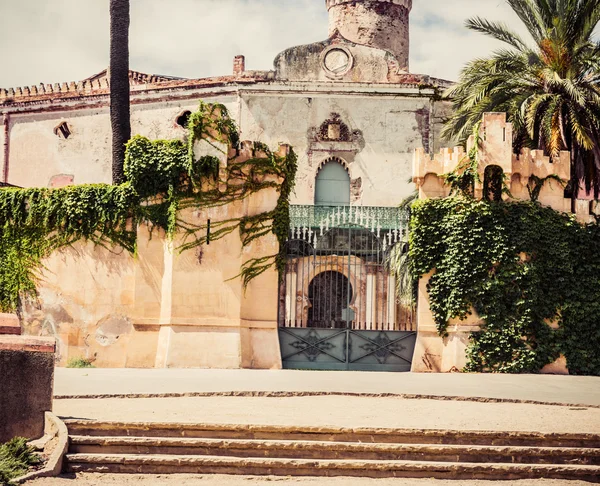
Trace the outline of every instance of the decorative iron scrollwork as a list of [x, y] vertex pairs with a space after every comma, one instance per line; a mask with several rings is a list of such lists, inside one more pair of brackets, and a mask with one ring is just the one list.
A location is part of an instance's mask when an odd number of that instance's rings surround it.
[[310, 362], [316, 361], [319, 356], [329, 351], [333, 350], [336, 346], [327, 340], [322, 338], [316, 331], [312, 330], [299, 340], [291, 343], [289, 345], [304, 354]]

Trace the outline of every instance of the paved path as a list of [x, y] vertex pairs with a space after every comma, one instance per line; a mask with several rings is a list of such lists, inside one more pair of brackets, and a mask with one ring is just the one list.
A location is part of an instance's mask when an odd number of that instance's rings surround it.
[[294, 478], [268, 477], [264, 478], [237, 476], [194, 476], [188, 475], [154, 476], [80, 474], [74, 482], [71, 478], [63, 478], [43, 479], [30, 482], [30, 486], [70, 486], [74, 484], [78, 486], [132, 486], [136, 485], [153, 486], [270, 486], [282, 484], [309, 486], [462, 486], [529, 486], [585, 486], [591, 483], [579, 481], [549, 480], [495, 481], [458, 481], [423, 479], [371, 479], [349, 478]]
[[484, 403], [464, 401], [445, 401], [441, 400], [334, 396], [292, 397], [217, 397], [148, 398], [140, 399], [70, 399], [54, 401], [54, 411], [59, 417], [124, 422], [147, 422], [299, 426], [322, 426], [350, 428], [395, 428], [461, 430], [518, 431], [549, 433], [600, 433], [600, 408], [572, 407], [507, 403]]
[[208, 370], [155, 369], [149, 370], [125, 369], [73, 369], [57, 368], [55, 376], [55, 397], [89, 396], [170, 395], [258, 392], [266, 393], [315, 394], [323, 393], [384, 395], [389, 394], [409, 396], [478, 398], [546, 403], [575, 404], [600, 407], [600, 377], [582, 377], [539, 375], [435, 374], [298, 371]]

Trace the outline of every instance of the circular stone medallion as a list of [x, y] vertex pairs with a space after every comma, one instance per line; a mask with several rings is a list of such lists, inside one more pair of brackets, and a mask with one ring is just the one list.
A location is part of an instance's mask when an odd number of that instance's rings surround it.
[[334, 47], [324, 53], [322, 64], [327, 74], [337, 77], [342, 76], [348, 72], [352, 68], [353, 60], [351, 54], [346, 48]]

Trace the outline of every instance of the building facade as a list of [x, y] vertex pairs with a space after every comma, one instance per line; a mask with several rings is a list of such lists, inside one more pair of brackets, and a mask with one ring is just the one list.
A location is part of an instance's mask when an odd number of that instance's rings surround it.
[[[435, 153], [444, 144], [440, 136], [442, 123], [450, 108], [438, 95], [450, 83], [409, 71], [409, 22], [412, 0], [326, 0], [330, 20], [327, 40], [285, 50], [275, 58], [273, 71], [246, 71], [244, 56], [235, 57], [232, 75], [205, 79], [184, 79], [131, 72], [132, 132], [154, 139], [184, 138], [187, 115], [196, 109], [198, 100], [225, 104], [239, 128], [242, 139], [262, 142], [272, 147], [291, 145], [299, 157], [288, 252], [289, 262], [284, 285], [263, 303], [274, 310], [265, 320], [280, 328], [281, 355], [270, 359], [223, 361], [185, 357], [172, 361], [157, 358], [153, 337], [136, 337], [142, 358], [130, 360], [98, 359], [105, 366], [235, 366], [274, 367], [288, 367], [410, 370], [415, 327], [409, 312], [399, 306], [395, 294], [395, 282], [384, 266], [391, 251], [405, 240], [407, 222], [395, 207], [415, 189], [411, 180], [414, 149]], [[111, 182], [111, 161], [108, 76], [106, 71], [79, 82], [0, 89], [0, 109], [4, 129], [0, 131], [1, 182], [22, 187], [59, 187], [71, 184]], [[107, 278], [98, 289], [91, 283], [88, 290], [96, 299], [78, 300], [77, 285], [68, 286], [67, 256], [54, 256], [40, 291], [39, 308], [25, 314], [25, 327], [32, 333], [56, 334], [65, 351], [63, 361], [70, 355], [94, 353], [99, 356], [123, 356], [118, 348], [138, 330], [140, 316], [127, 304], [114, 304], [137, 299], [132, 270], [125, 271], [111, 291], [108, 265], [103, 266]], [[77, 267], [78, 281], [94, 281], [95, 265]], [[102, 326], [111, 328], [111, 339], [102, 339]], [[214, 313], [216, 323], [226, 303]], [[208, 326], [211, 314], [201, 311]], [[182, 322], [195, 318], [188, 312]], [[213, 278], [224, 279], [225, 275], [218, 272]], [[117, 287], [129, 295], [124, 300]], [[200, 349], [211, 341], [199, 341]], [[231, 346], [243, 347], [239, 340]]]

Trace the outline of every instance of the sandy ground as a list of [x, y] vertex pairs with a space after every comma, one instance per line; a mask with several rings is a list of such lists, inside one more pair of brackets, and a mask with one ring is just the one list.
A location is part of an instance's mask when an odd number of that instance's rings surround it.
[[127, 422], [159, 422], [315, 426], [448, 429], [457, 430], [497, 430], [551, 432], [577, 432], [600, 433], [600, 409], [595, 408], [499, 403], [480, 403], [476, 402], [332, 396], [282, 398], [224, 397], [123, 399], [78, 399], [54, 400], [54, 412], [62, 418], [90, 419]]
[[219, 475], [209, 476], [175, 475], [161, 476], [116, 475], [80, 474], [73, 481], [73, 477], [35, 480], [26, 484], [34, 486], [69, 486], [75, 484], [79, 486], [93, 486], [116, 485], [173, 486], [260, 486], [280, 484], [289, 484], [311, 486], [319, 486], [324, 484], [328, 486], [491, 486], [588, 486], [592, 483], [577, 481], [551, 480], [492, 481], [483, 481], [479, 480], [469, 481], [462, 480], [458, 481], [423, 479], [371, 479], [349, 478], [290, 478], [268, 477], [224, 476]]

